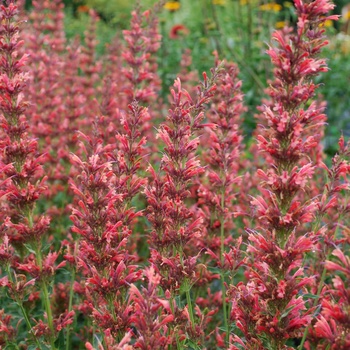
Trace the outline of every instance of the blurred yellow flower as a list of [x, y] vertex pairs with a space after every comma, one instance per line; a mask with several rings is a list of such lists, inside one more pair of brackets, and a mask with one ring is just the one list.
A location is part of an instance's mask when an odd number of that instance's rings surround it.
[[260, 0], [239, 0], [239, 2], [241, 6], [246, 6], [244, 5], [251, 4], [255, 6], [253, 7], [258, 6], [258, 4], [262, 1]]
[[330, 28], [328, 27], [333, 27], [333, 21], [328, 19], [324, 21], [319, 24], [319, 27], [325, 27]]
[[267, 3], [259, 6], [260, 10], [265, 11], [270, 11], [277, 12], [281, 11], [282, 7], [280, 4], [274, 3]]
[[225, 5], [226, 4], [226, 0], [212, 0], [212, 3], [215, 5]]
[[169, 1], [164, 4], [164, 8], [170, 11], [176, 11], [180, 9], [181, 5], [179, 2], [175, 1]]
[[345, 13], [342, 17], [342, 19], [346, 21], [350, 20], [350, 11], [346, 12]]
[[286, 22], [284, 21], [278, 21], [277, 23], [276, 21], [275, 28], [277, 29], [281, 29], [285, 27], [286, 26]]
[[331, 20], [327, 20], [324, 22], [324, 26], [327, 27], [332, 27], [333, 25], [333, 21]]

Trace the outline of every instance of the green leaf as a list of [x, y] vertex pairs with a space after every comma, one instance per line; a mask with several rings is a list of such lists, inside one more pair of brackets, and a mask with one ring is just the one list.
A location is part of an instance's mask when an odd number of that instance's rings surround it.
[[283, 318], [287, 316], [294, 308], [294, 305], [292, 306], [287, 309], [286, 310], [281, 316], [281, 318]]
[[30, 246], [32, 245], [27, 244], [23, 244], [26, 248], [28, 251], [29, 252], [35, 255], [36, 255], [36, 254], [35, 250]]
[[65, 347], [65, 341], [64, 332], [62, 331], [60, 331], [58, 337], [55, 342], [55, 346], [59, 349], [64, 349]]
[[308, 294], [304, 294], [303, 297], [303, 298], [310, 299], [318, 299], [319, 297], [320, 296], [316, 295], [310, 293], [306, 293]]
[[202, 348], [197, 344], [191, 340], [189, 339], [187, 339], [184, 344], [185, 348], [186, 349], [197, 350], [201, 350]]

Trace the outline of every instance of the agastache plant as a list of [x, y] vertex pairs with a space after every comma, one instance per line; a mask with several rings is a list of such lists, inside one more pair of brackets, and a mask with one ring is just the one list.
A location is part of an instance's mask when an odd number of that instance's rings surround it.
[[[26, 325], [26, 336], [18, 334], [19, 338], [10, 343], [15, 346], [17, 340], [24, 340], [29, 343], [33, 343], [39, 348], [47, 344], [55, 349], [55, 341], [60, 330], [72, 322], [72, 313], [66, 313], [59, 315], [54, 315], [50, 301], [50, 285], [53, 281], [57, 269], [65, 265], [64, 261], [56, 265], [59, 253], [50, 249], [49, 253], [45, 247], [48, 242], [47, 232], [50, 222], [49, 217], [38, 212], [37, 203], [39, 199], [46, 190], [45, 179], [42, 168], [43, 157], [38, 153], [38, 142], [30, 136], [30, 125], [25, 115], [28, 103], [24, 98], [23, 92], [26, 84], [26, 76], [22, 71], [27, 62], [27, 55], [19, 56], [18, 53], [23, 41], [19, 41], [20, 23], [15, 20], [18, 15], [18, 9], [14, 1], [4, 1], [0, 8], [1, 26], [0, 49], [1, 56], [0, 101], [2, 134], [1, 145], [1, 159], [2, 194], [6, 199], [2, 201], [1, 250], [1, 261], [6, 275], [1, 278], [1, 286], [6, 287], [9, 296], [18, 306]], [[44, 317], [34, 319], [28, 315], [24, 302], [29, 300], [34, 307], [39, 298], [45, 312]]]
[[[268, 49], [274, 72], [258, 115], [259, 125], [252, 136], [243, 142], [243, 117], [249, 116], [243, 100], [244, 85], [236, 64], [216, 61], [210, 77], [203, 73], [203, 83], [197, 86], [198, 63], [207, 64], [206, 58], [199, 54], [206, 44], [201, 39], [193, 49], [193, 57], [183, 44], [193, 40], [194, 26], [184, 40], [172, 38], [171, 62], [179, 62], [178, 67], [156, 65], [169, 51], [159, 49], [168, 39], [166, 34], [161, 42], [160, 31], [167, 32], [170, 18], [179, 18], [186, 4], [179, 1], [162, 1], [151, 10], [135, 7], [128, 30], [116, 30], [115, 39], [104, 53], [97, 44], [99, 29], [97, 13], [83, 5], [77, 8], [77, 16], [91, 12], [84, 39], [68, 39], [63, 0], [35, 0], [27, 12], [23, 1], [0, 0], [0, 349], [130, 350], [219, 349], [242, 350], [347, 350], [350, 346], [349, 177], [350, 144], [340, 137], [338, 154], [332, 158], [323, 152], [326, 103], [317, 91], [319, 73], [327, 71], [326, 60], [318, 57], [327, 41], [323, 37], [326, 25], [337, 16], [327, 16], [334, 6], [327, 0], [295, 0], [296, 20], [294, 29], [286, 27], [272, 34], [274, 42]], [[168, 97], [163, 87], [175, 72], [179, 73]], [[229, 5], [227, 1], [212, 1], [212, 7]], [[159, 13], [164, 4], [167, 21], [162, 21]], [[218, 21], [223, 11], [217, 10]], [[101, 25], [106, 20], [101, 12]]]
[[76, 258], [70, 253], [70, 259], [73, 264], [75, 259], [83, 275], [85, 307], [81, 309], [97, 326], [96, 332], [102, 334], [101, 343], [112, 345], [110, 337], [114, 338], [119, 342], [130, 329], [132, 307], [128, 301], [128, 291], [130, 284], [136, 282], [140, 277], [142, 273], [133, 262], [137, 259], [136, 254], [129, 253], [127, 248], [136, 220], [142, 213], [132, 206], [132, 200], [137, 196], [146, 181], [137, 175], [144, 155], [143, 148], [146, 141], [140, 130], [142, 125], [150, 118], [145, 107], [140, 107], [136, 101], [129, 105], [128, 115], [120, 115], [120, 122], [124, 130], [124, 134], [118, 133], [114, 144], [105, 143], [103, 138], [104, 132], [99, 128], [103, 124], [103, 117], [96, 120], [93, 135], [89, 136], [80, 133], [80, 137], [85, 141], [81, 143], [82, 157], [72, 154], [71, 159], [73, 165], [78, 168], [80, 174], [75, 181], [71, 180], [71, 186], [76, 199], [71, 218], [74, 224], [72, 230], [81, 236], [79, 243], [79, 252]]
[[157, 51], [160, 45], [160, 41], [161, 37], [158, 32], [158, 20], [156, 16], [156, 8], [152, 11], [147, 10], [143, 13], [139, 7], [132, 12], [131, 29], [123, 31], [124, 38], [126, 43], [126, 49], [122, 55], [126, 63], [126, 67], [122, 70], [128, 82], [124, 88], [124, 92], [131, 99], [136, 99], [141, 105], [145, 105], [154, 100], [160, 87], [160, 83], [156, 71], [157, 66], [153, 56]]
[[[329, 169], [326, 165], [322, 166], [327, 172], [327, 182], [318, 205], [318, 210], [316, 220], [316, 225], [321, 227], [322, 237], [317, 246], [317, 254], [314, 265], [319, 277], [315, 281], [314, 291], [315, 295], [314, 303], [320, 303], [321, 313], [305, 331], [300, 347], [300, 350], [305, 343], [305, 348], [310, 349], [317, 347], [317, 349], [343, 349], [349, 347], [350, 343], [349, 330], [349, 288], [344, 279], [348, 278], [350, 262], [347, 254], [349, 247], [349, 236], [347, 231], [349, 207], [349, 178], [350, 168], [349, 164], [350, 148], [349, 142], [346, 144], [342, 135], [339, 141], [339, 150], [332, 160], [332, 165]], [[325, 283], [333, 277], [331, 283]]]
[[[137, 100], [140, 105], [148, 108], [153, 120], [154, 126], [157, 125], [156, 120], [161, 109], [160, 99], [157, 99], [161, 84], [157, 71], [157, 63], [156, 54], [160, 46], [161, 36], [158, 31], [158, 21], [157, 14], [159, 11], [159, 4], [156, 4], [152, 10], [147, 10], [142, 12], [139, 6], [132, 12], [132, 16], [130, 24], [130, 30], [124, 30], [123, 34], [125, 42], [125, 48], [122, 54], [124, 65], [122, 72], [125, 78], [121, 93], [126, 95], [128, 104], [133, 100]], [[152, 128], [150, 122], [146, 122], [141, 126], [144, 134], [149, 142], [148, 149], [156, 145]], [[156, 149], [153, 149], [153, 154], [156, 154]], [[118, 108], [122, 109], [123, 105]]]
[[286, 28], [273, 34], [273, 39], [278, 43], [267, 51], [275, 67], [274, 72], [275, 80], [269, 87], [270, 105], [261, 108], [264, 127], [258, 137], [259, 150], [267, 154], [270, 166], [268, 170], [258, 169], [257, 174], [261, 180], [261, 196], [257, 196], [250, 202], [256, 213], [258, 227], [248, 229], [250, 243], [247, 250], [251, 258], [251, 268], [247, 273], [248, 281], [245, 286], [239, 284], [233, 310], [238, 326], [244, 335], [247, 348], [287, 349], [287, 339], [301, 338], [304, 328], [311, 322], [311, 314], [307, 311], [303, 294], [306, 293], [305, 287], [311, 283], [313, 277], [306, 275], [303, 266], [303, 259], [307, 253], [313, 249], [317, 238], [317, 232], [313, 232], [307, 224], [314, 220], [317, 203], [315, 199], [309, 199], [299, 194], [306, 190], [315, 170], [315, 166], [310, 161], [308, 154], [319, 142], [318, 134], [310, 135], [310, 130], [314, 130], [325, 121], [325, 116], [315, 102], [309, 103], [310, 99], [314, 97], [316, 86], [312, 79], [320, 73], [327, 71], [325, 60], [316, 58], [322, 47], [327, 44], [323, 37], [324, 30], [322, 26], [326, 20], [337, 18], [326, 14], [335, 7], [327, 0], [305, 1], [296, 0], [295, 5], [298, 17], [297, 28], [295, 34], [292, 28]]
[[[170, 303], [173, 314], [179, 312], [175, 303], [175, 297], [185, 291], [187, 305], [174, 321], [174, 330], [177, 347], [186, 337], [187, 332], [189, 339], [199, 340], [202, 335], [202, 331], [196, 324], [190, 291], [192, 285], [196, 278], [196, 262], [199, 251], [194, 255], [187, 255], [186, 250], [187, 244], [201, 234], [202, 219], [194, 214], [188, 207], [185, 201], [190, 195], [189, 188], [190, 182], [204, 171], [194, 153], [198, 147], [199, 139], [195, 136], [195, 132], [205, 127], [213, 124], [203, 124], [205, 104], [209, 102], [215, 91], [215, 82], [219, 71], [219, 67], [213, 71], [210, 80], [204, 72], [204, 81], [198, 89], [197, 99], [193, 100], [187, 91], [182, 89], [180, 79], [176, 80], [171, 91], [173, 102], [167, 118], [167, 123], [162, 124], [158, 130], [158, 136], [165, 144], [164, 152], [159, 169], [165, 174], [159, 174], [150, 166], [151, 182], [145, 192], [148, 204], [148, 219], [152, 225], [152, 230], [150, 235], [151, 253], [150, 261], [153, 263], [161, 277], [160, 285], [170, 298]], [[188, 323], [186, 328], [186, 318]]]
[[[205, 229], [202, 235], [198, 240], [200, 248], [207, 252], [203, 262], [207, 267], [211, 261], [214, 266], [218, 266], [221, 271], [221, 283], [222, 313], [227, 343], [229, 338], [229, 310], [227, 302], [226, 288], [228, 280], [227, 276], [241, 265], [243, 261], [238, 261], [233, 236], [233, 215], [236, 210], [236, 195], [242, 179], [238, 174], [239, 166], [239, 158], [242, 147], [242, 136], [240, 130], [240, 118], [246, 109], [242, 104], [243, 96], [241, 89], [241, 82], [237, 78], [238, 70], [235, 64], [225, 63], [218, 76], [217, 86], [211, 107], [207, 114], [207, 120], [216, 127], [208, 128], [208, 137], [202, 134], [203, 144], [207, 145], [207, 151], [203, 152], [204, 162], [208, 165], [205, 172], [201, 177], [201, 183], [198, 190], [198, 204], [203, 211], [202, 217]], [[241, 237], [238, 246], [238, 252], [241, 241]], [[229, 251], [226, 247], [230, 247]]]
[[136, 328], [137, 340], [134, 346], [137, 349], [147, 350], [150, 349], [156, 349], [160, 350], [165, 348], [171, 344], [172, 334], [168, 332], [168, 323], [174, 321], [174, 316], [171, 310], [169, 301], [164, 299], [159, 298], [161, 276], [156, 272], [154, 267], [152, 266], [145, 269], [144, 274], [147, 280], [147, 288], [144, 288], [140, 291], [135, 285], [131, 285], [130, 290], [130, 298], [132, 299], [134, 307], [134, 312], [131, 319]]
[[127, 253], [125, 249], [130, 231], [127, 226], [130, 222], [122, 222], [126, 219], [118, 211], [127, 193], [121, 191], [120, 180], [113, 171], [112, 162], [108, 160], [108, 154], [111, 150], [111, 145], [103, 145], [103, 141], [98, 134], [97, 123], [95, 134], [91, 137], [81, 134], [81, 136], [85, 142], [81, 144], [85, 160], [75, 155], [71, 157], [72, 164], [78, 168], [81, 174], [75, 182], [71, 182], [72, 189], [76, 197], [76, 201], [71, 217], [74, 224], [72, 230], [80, 235], [79, 246], [79, 252], [76, 258], [78, 266], [84, 277], [84, 297], [89, 307], [85, 309], [87, 316], [92, 318], [96, 327], [95, 332], [102, 334], [102, 343], [108, 334], [121, 340], [127, 331], [131, 308], [126, 302], [126, 290], [129, 284], [134, 282], [138, 279], [139, 273], [135, 271], [137, 267], [129, 263], [133, 260]]

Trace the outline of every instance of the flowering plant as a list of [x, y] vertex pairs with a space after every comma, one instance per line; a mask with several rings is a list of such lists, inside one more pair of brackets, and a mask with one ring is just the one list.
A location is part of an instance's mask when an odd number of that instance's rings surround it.
[[350, 274], [348, 218], [349, 163], [350, 145], [340, 136], [338, 153], [328, 167], [321, 144], [326, 119], [324, 102], [318, 98], [316, 76], [327, 70], [326, 60], [318, 56], [325, 45], [324, 23], [338, 18], [328, 14], [334, 7], [328, 0], [294, 0], [298, 20], [295, 28], [287, 27], [275, 32], [267, 52], [274, 66], [266, 98], [259, 111], [254, 143], [248, 148], [243, 142], [242, 118], [246, 110], [237, 65], [214, 54], [213, 69], [195, 84], [196, 72], [190, 70], [191, 52], [186, 50], [168, 102], [158, 96], [161, 85], [156, 56], [160, 46], [157, 15], [162, 5], [143, 12], [138, 6], [132, 14], [130, 30], [123, 31], [124, 40], [116, 38], [104, 56], [96, 58], [96, 26], [99, 19], [97, 13], [90, 11], [91, 22], [84, 43], [66, 41], [63, 24], [63, 6], [60, 0], [34, 2], [26, 31], [21, 31], [25, 10], [15, 0], [3, 0], [0, 9], [0, 194], [0, 349], [106, 349], [111, 350], [152, 349], [349, 349], [349, 281]]

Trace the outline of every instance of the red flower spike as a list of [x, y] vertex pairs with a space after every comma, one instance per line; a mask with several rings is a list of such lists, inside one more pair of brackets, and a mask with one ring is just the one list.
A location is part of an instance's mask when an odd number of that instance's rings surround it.
[[[144, 349], [162, 349], [173, 342], [173, 336], [167, 334], [168, 328], [167, 324], [172, 322], [175, 318], [170, 309], [169, 302], [158, 298], [158, 291], [161, 280], [161, 276], [156, 272], [153, 266], [152, 266], [144, 271], [144, 275], [148, 282], [147, 288], [143, 288], [141, 293], [135, 285], [131, 285], [130, 293], [130, 297], [134, 302], [135, 308], [135, 312], [132, 318], [133, 323], [136, 325], [138, 338], [135, 345], [135, 348]], [[165, 309], [161, 308], [165, 305]], [[155, 319], [154, 315], [158, 315]]]
[[104, 343], [114, 344], [108, 334], [113, 337], [120, 336], [126, 332], [131, 321], [130, 317], [132, 306], [124, 303], [127, 291], [131, 284], [139, 280], [142, 272], [136, 270], [137, 266], [130, 263], [136, 258], [128, 253], [129, 238], [136, 220], [142, 213], [131, 206], [131, 202], [146, 181], [138, 177], [137, 172], [142, 163], [143, 147], [146, 141], [142, 133], [141, 124], [147, 121], [149, 116], [146, 108], [140, 107], [135, 100], [129, 107], [129, 116], [121, 120], [125, 134], [117, 134], [115, 146], [104, 142], [102, 129], [104, 125], [103, 118], [95, 118], [93, 137], [80, 133], [83, 153], [81, 158], [73, 154], [71, 158], [72, 162], [79, 170], [79, 175], [76, 180], [71, 179], [71, 187], [75, 195], [75, 204], [72, 211], [71, 219], [74, 224], [71, 231], [78, 233], [81, 237], [76, 259], [77, 267], [84, 273], [85, 287], [83, 293], [88, 306], [84, 310], [96, 323], [105, 336]]
[[[298, 26], [296, 34], [292, 28], [286, 28], [273, 34], [276, 45], [269, 48], [268, 53], [275, 68], [274, 73], [275, 79], [267, 90], [271, 100], [259, 109], [263, 112], [259, 117], [264, 128], [259, 128], [258, 145], [271, 167], [267, 170], [258, 169], [257, 174], [262, 180], [260, 184], [262, 195], [252, 199], [251, 204], [256, 212], [258, 226], [256, 230], [248, 229], [250, 243], [247, 250], [250, 256], [251, 268], [247, 274], [250, 279], [251, 295], [240, 294], [235, 307], [242, 330], [247, 340], [259, 338], [264, 341], [265, 346], [283, 349], [288, 338], [300, 337], [303, 329], [308, 326], [312, 319], [306, 310], [305, 301], [295, 293], [302, 293], [306, 286], [312, 284], [313, 278], [306, 275], [302, 268], [305, 253], [316, 249], [317, 232], [305, 235], [306, 229], [305, 224], [314, 221], [319, 209], [318, 201], [307, 197], [309, 184], [316, 170], [316, 164], [311, 162], [314, 157], [317, 162], [320, 157], [311, 155], [315, 149], [319, 149], [318, 142], [323, 131], [319, 131], [325, 121], [324, 108], [314, 102], [305, 107], [305, 103], [314, 97], [316, 86], [312, 81], [315, 76], [327, 70], [325, 60], [317, 58], [320, 49], [326, 44], [323, 37], [323, 30], [319, 26], [333, 6], [328, 0], [318, 0], [310, 2], [295, 1], [298, 18]], [[244, 305], [254, 299], [258, 304], [253, 315], [254, 321], [247, 322], [250, 318]]]
[[[168, 113], [167, 122], [159, 127], [157, 137], [163, 141], [165, 146], [160, 168], [163, 173], [157, 174], [153, 168], [149, 167], [152, 179], [145, 190], [148, 203], [147, 217], [152, 225], [152, 229], [150, 242], [152, 250], [150, 260], [162, 277], [160, 284], [163, 290], [169, 290], [172, 298], [181, 293], [180, 287], [186, 285], [186, 294], [189, 295], [189, 289], [196, 277], [196, 262], [198, 258], [198, 252], [189, 256], [185, 249], [187, 244], [194, 239], [198, 239], [202, 230], [202, 219], [194, 216], [193, 212], [187, 207], [185, 200], [190, 197], [189, 185], [204, 171], [194, 154], [200, 142], [193, 133], [202, 128], [205, 104], [213, 97], [215, 89], [214, 81], [217, 77], [219, 69], [217, 68], [210, 79], [204, 75], [204, 81], [198, 89], [197, 99], [193, 99], [182, 87], [179, 79], [175, 80], [171, 93], [173, 101], [171, 108]], [[199, 337], [194, 319], [193, 307], [188, 305], [188, 315], [191, 321], [190, 323], [180, 309], [175, 316], [178, 326], [174, 325], [177, 338], [186, 337], [179, 334], [186, 333], [184, 326], [188, 322], [189, 337], [195, 339]]]
[[[21, 21], [17, 23], [18, 9], [15, 1], [5, 1], [1, 7], [0, 14], [1, 23], [0, 44], [1, 51], [0, 104], [0, 123], [3, 133], [0, 144], [1, 180], [5, 180], [1, 185], [1, 193], [5, 192], [6, 198], [2, 203], [1, 217], [3, 223], [1, 227], [2, 236], [6, 233], [4, 243], [7, 251], [11, 243], [13, 247], [13, 257], [6, 262], [7, 281], [6, 285], [10, 296], [19, 306], [25, 320], [28, 334], [23, 333], [23, 340], [31, 346], [33, 341], [38, 345], [38, 337], [44, 335], [46, 341], [53, 346], [57, 336], [54, 327], [54, 318], [51, 305], [48, 285], [53, 280], [56, 270], [65, 265], [65, 261], [55, 264], [60, 254], [52, 249], [52, 238], [47, 236], [50, 224], [50, 218], [42, 213], [42, 209], [38, 209], [37, 202], [48, 193], [47, 180], [42, 165], [47, 160], [47, 156], [39, 153], [38, 148], [39, 141], [31, 136], [34, 132], [35, 116], [30, 109], [29, 104], [24, 97], [29, 95], [27, 86], [28, 74], [23, 72], [24, 68], [30, 64], [31, 58], [29, 52], [23, 53], [22, 45], [26, 42], [19, 39]], [[31, 308], [22, 306], [24, 302], [34, 305], [41, 295], [43, 309], [41, 314], [46, 313], [46, 318], [34, 317], [29, 319], [26, 310]], [[26, 117], [25, 112], [33, 118], [29, 122]], [[36, 325], [32, 330], [31, 323], [34, 319]], [[16, 273], [23, 270], [27, 275]], [[47, 250], [46, 246], [50, 246], [49, 254]]]
[[160, 41], [161, 37], [158, 32], [158, 20], [156, 14], [158, 10], [157, 8], [150, 12], [141, 13], [139, 8], [132, 12], [131, 29], [123, 31], [124, 39], [127, 44], [122, 56], [129, 67], [123, 68], [123, 72], [127, 80], [124, 90], [129, 97], [129, 101], [134, 98], [142, 105], [147, 105], [154, 100], [160, 87], [160, 82], [157, 76], [157, 64], [154, 56], [160, 46]]

